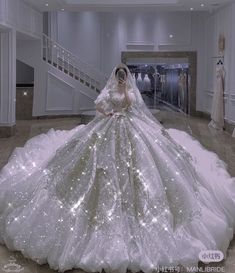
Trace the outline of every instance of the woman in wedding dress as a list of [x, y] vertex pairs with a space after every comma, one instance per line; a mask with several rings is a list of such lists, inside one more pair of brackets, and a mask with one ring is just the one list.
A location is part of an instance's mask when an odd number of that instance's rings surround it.
[[69, 131], [63, 131], [51, 129], [48, 133], [39, 135], [27, 141], [23, 148], [16, 148], [0, 174], [0, 242], [12, 250], [19, 250], [26, 256], [41, 264], [48, 263], [50, 267], [61, 272], [74, 268], [78, 268], [92, 272], [100, 271], [125, 273], [127, 269], [134, 271], [152, 272], [160, 267], [198, 265], [200, 250], [221, 250], [226, 257], [226, 251], [233, 236], [235, 223], [235, 179], [230, 177], [223, 162], [213, 153], [206, 150], [194, 139], [186, 133], [172, 129], [166, 130], [152, 115], [145, 105], [133, 78], [125, 65], [121, 64], [114, 69], [105, 87], [96, 100], [97, 113], [94, 119], [86, 125], [81, 125]]

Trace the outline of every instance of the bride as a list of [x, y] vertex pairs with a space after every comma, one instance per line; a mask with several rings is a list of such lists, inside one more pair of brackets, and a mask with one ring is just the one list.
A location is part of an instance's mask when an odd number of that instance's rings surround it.
[[145, 105], [127, 66], [121, 64], [114, 69], [105, 87], [95, 101], [97, 113], [94, 119], [86, 125], [81, 125], [69, 131], [56, 130], [52, 129], [27, 141], [23, 148], [16, 148], [0, 174], [0, 243], [5, 244], [9, 249], [21, 251], [26, 256], [41, 264], [48, 263], [50, 267], [61, 272], [77, 267], [90, 272], [100, 271], [125, 273], [127, 269], [135, 271], [151, 272], [165, 266], [197, 266], [200, 250], [221, 250], [226, 258], [226, 251], [233, 236], [235, 224], [235, 179], [228, 174], [225, 163], [213, 153], [206, 150], [194, 139], [186, 133], [172, 129], [166, 130], [152, 115]]

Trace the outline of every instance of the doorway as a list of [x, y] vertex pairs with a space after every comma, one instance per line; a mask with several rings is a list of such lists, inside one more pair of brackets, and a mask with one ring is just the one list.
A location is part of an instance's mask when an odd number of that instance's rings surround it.
[[29, 120], [33, 118], [33, 113], [32, 115], [33, 107], [34, 85], [34, 68], [18, 60], [16, 60], [16, 120]]
[[196, 52], [133, 52], [127, 51], [129, 52], [122, 52], [122, 62], [128, 66], [133, 76], [136, 80], [137, 87], [138, 87], [146, 104], [150, 108], [154, 108], [169, 107], [177, 111], [183, 112], [190, 115], [196, 115], [196, 63], [197, 57]]

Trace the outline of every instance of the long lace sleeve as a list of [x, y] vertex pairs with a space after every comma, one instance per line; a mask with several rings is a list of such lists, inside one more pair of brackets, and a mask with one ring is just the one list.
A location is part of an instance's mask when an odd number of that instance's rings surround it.
[[94, 102], [96, 106], [97, 105], [101, 105], [100, 104], [105, 102], [105, 100], [106, 102], [108, 98], [108, 94], [104, 94], [100, 93]]
[[107, 111], [109, 109], [110, 103], [110, 96], [108, 92], [101, 92], [98, 96], [94, 102], [97, 107], [101, 108], [105, 111]]

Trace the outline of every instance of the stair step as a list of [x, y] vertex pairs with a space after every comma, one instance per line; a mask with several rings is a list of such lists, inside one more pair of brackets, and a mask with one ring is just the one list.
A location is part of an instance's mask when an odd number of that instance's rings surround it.
[[[48, 63], [53, 65], [54, 67], [59, 69], [59, 70], [64, 72], [66, 74], [75, 79], [79, 81], [86, 86], [92, 88], [90, 89], [94, 90], [99, 93], [101, 91], [93, 85], [81, 78], [79, 80], [79, 77], [75, 75], [71, 72], [70, 73], [67, 69], [63, 69], [63, 67], [54, 62], [52, 64], [51, 60], [47, 60]], [[46, 61], [46, 59], [47, 58], [43, 57], [43, 60]], [[78, 72], [78, 71], [76, 68], [75, 70]]]

